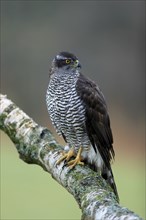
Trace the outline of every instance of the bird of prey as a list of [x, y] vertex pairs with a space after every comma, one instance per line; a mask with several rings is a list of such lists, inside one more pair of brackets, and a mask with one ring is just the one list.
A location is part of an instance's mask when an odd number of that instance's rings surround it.
[[52, 122], [58, 134], [62, 136], [69, 147], [69, 151], [64, 153], [57, 163], [58, 164], [64, 160], [71, 169], [78, 164], [83, 165], [85, 161], [93, 169], [100, 172], [102, 177], [106, 180], [111, 187], [118, 198], [118, 194], [111, 167], [111, 162], [115, 155], [113, 147], [113, 139], [107, 107], [104, 96], [98, 86], [92, 81], [84, 76], [81, 72], [81, 66], [77, 57], [71, 53], [67, 52], [60, 52], [53, 60], [51, 65], [49, 83], [46, 96], [46, 101], [49, 114]]

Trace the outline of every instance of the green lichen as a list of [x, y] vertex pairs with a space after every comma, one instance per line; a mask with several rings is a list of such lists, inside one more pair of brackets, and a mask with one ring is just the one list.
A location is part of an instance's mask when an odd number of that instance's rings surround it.
[[[99, 173], [94, 172], [87, 167], [89, 166], [80, 167], [82, 166], [78, 165], [72, 170], [65, 169], [59, 170], [53, 165], [49, 170], [54, 178], [68, 190], [74, 197], [78, 203], [83, 212], [82, 219], [87, 220], [92, 220], [95, 213], [91, 213], [91, 211], [88, 207], [94, 203], [96, 208], [92, 212], [98, 212], [98, 207], [102, 205], [105, 207], [110, 207], [106, 214], [108, 219], [109, 212], [115, 214], [120, 217], [126, 214], [129, 216], [137, 217], [137, 219], [141, 220], [136, 214], [129, 210], [125, 208], [120, 207], [115, 201], [114, 195], [111, 190], [103, 180]], [[0, 127], [10, 136], [11, 140], [15, 143], [21, 159], [28, 163], [38, 164], [46, 170], [44, 158], [48, 153], [50, 149], [53, 153], [61, 151], [61, 147], [55, 140], [51, 133], [47, 129], [37, 125], [30, 119], [30, 125], [29, 123], [29, 119], [23, 115], [24, 119], [19, 128], [19, 133], [16, 129], [17, 122], [10, 123], [6, 125], [4, 122], [7, 117], [12, 110], [16, 108], [16, 106], [12, 104], [7, 108], [5, 112], [1, 114], [0, 119]], [[26, 136], [22, 136], [25, 129], [24, 126], [21, 134], [21, 129], [23, 124], [30, 128]], [[87, 198], [92, 191], [93, 193], [93, 198]], [[18, 112], [18, 114], [23, 114], [23, 112]], [[39, 155], [42, 159], [42, 163], [40, 160]], [[38, 151], [41, 149], [41, 152]]]

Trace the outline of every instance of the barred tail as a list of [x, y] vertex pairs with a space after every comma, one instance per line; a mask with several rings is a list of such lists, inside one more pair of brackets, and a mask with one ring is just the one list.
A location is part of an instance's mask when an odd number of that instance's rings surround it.
[[116, 185], [114, 179], [113, 173], [111, 168], [111, 166], [109, 170], [107, 167], [103, 167], [105, 168], [102, 170], [102, 176], [111, 187], [113, 190], [116, 196], [118, 201], [119, 201], [119, 198]]

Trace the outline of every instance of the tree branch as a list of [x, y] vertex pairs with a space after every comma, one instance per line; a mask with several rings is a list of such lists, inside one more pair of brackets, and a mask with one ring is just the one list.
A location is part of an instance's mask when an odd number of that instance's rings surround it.
[[59, 165], [56, 166], [56, 163], [60, 156], [60, 152], [62, 151], [62, 147], [56, 141], [49, 130], [37, 124], [10, 100], [4, 95], [0, 95], [0, 129], [4, 131], [8, 135], [15, 145], [20, 157], [23, 161], [27, 163], [36, 164], [40, 166], [46, 171], [50, 173], [54, 179], [73, 195], [82, 211], [82, 220], [97, 220], [101, 219], [116, 220], [138, 220], [142, 219], [138, 215], [124, 207], [121, 207], [116, 200], [116, 198], [110, 187], [109, 187], [101, 176], [93, 171], [86, 165], [84, 167], [78, 165], [71, 171], [66, 165], [65, 167], [63, 162]]

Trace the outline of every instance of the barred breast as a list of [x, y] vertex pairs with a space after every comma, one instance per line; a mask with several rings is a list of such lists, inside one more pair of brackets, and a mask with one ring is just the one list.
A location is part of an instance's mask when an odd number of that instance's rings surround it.
[[56, 129], [58, 134], [60, 135], [64, 135], [67, 143], [70, 145], [78, 148], [81, 145], [85, 147], [89, 146], [90, 141], [89, 140], [87, 133], [86, 135], [85, 120], [85, 109], [83, 104], [80, 98], [77, 94], [76, 87], [76, 83], [78, 79], [78, 74], [71, 76], [64, 75], [60, 75], [60, 78], [59, 76], [54, 74], [51, 78], [49, 84], [46, 96], [46, 99], [48, 111], [50, 115], [51, 120]]

